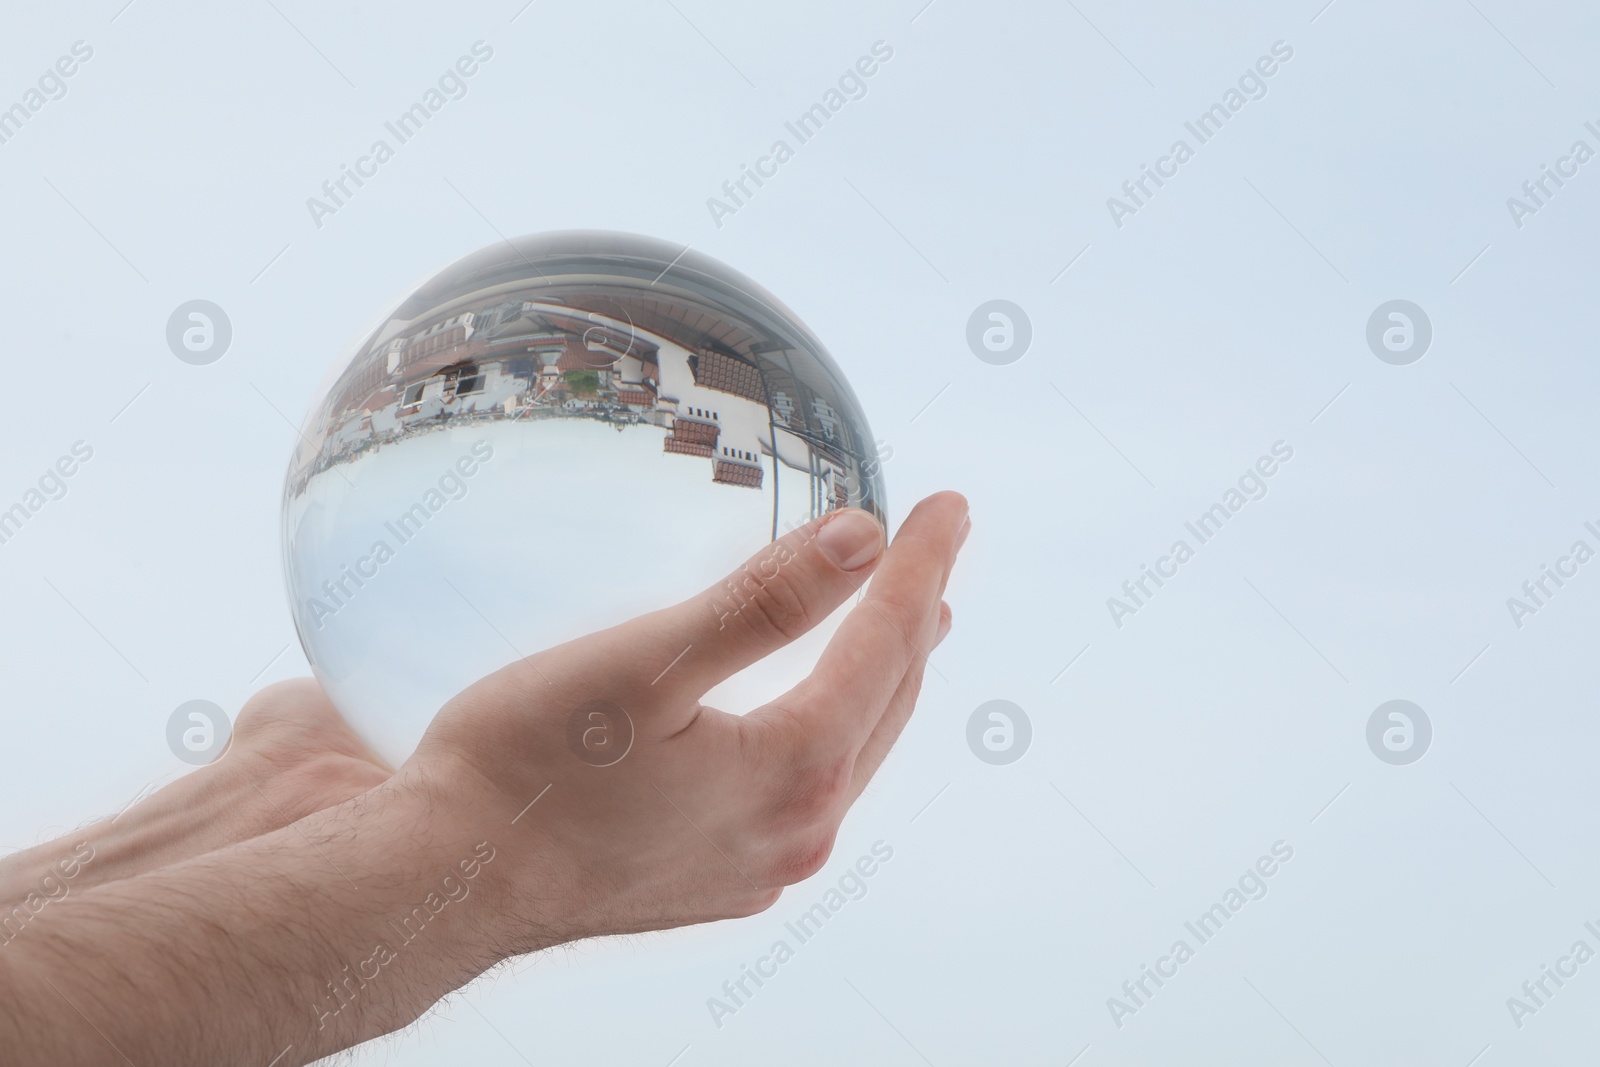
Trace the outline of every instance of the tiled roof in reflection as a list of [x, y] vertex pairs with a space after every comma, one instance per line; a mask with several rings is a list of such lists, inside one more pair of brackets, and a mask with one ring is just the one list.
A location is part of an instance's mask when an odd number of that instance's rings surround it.
[[669, 435], [663, 439], [663, 451], [667, 453], [680, 454], [708, 458], [712, 456], [715, 450], [713, 444], [684, 440]]
[[721, 428], [716, 424], [702, 421], [687, 419], [680, 416], [674, 421], [673, 435], [676, 439], [708, 444], [716, 444]]
[[721, 427], [711, 423], [684, 418], [680, 416], [674, 420], [672, 430], [663, 441], [663, 451], [670, 453], [690, 455], [708, 458], [714, 454]]
[[690, 363], [695, 382], [703, 387], [731, 394], [765, 405], [767, 401], [759, 369], [754, 365], [713, 350], [706, 350], [691, 358]]
[[715, 483], [757, 488], [761, 488], [764, 472], [763, 467], [720, 459], [716, 461], [713, 479]]

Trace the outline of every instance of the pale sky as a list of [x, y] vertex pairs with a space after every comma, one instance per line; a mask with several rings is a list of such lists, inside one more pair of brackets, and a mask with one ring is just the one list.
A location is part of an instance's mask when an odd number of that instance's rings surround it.
[[[166, 748], [166, 718], [185, 700], [212, 699], [231, 713], [260, 684], [304, 673], [280, 572], [279, 496], [297, 425], [348, 342], [422, 277], [505, 234], [602, 227], [688, 244], [753, 277], [796, 311], [831, 349], [884, 443], [891, 519], [936, 488], [968, 494], [975, 528], [949, 593], [956, 621], [898, 750], [845, 823], [832, 862], [765, 916], [534, 958], [357, 1057], [357, 1063], [956, 1064], [1538, 1064], [1579, 1061], [1600, 1039], [1600, 964], [1589, 963], [1518, 1029], [1506, 1003], [1600, 918], [1597, 564], [1587, 563], [1518, 628], [1506, 604], [1600, 520], [1593, 353], [1600, 163], [1584, 163], [1519, 228], [1506, 201], [1595, 134], [1600, 11], [1577, 3], [1308, 1], [1300, 4], [831, 2], [786, 8], [696, 0], [582, 5], [546, 0], [356, 8], [289, 0], [227, 7], [99, 1], [15, 11], [0, 46], [0, 106], [9, 106], [80, 39], [94, 54], [0, 151], [11, 402], [0, 430], [0, 509], [20, 499], [79, 440], [94, 453], [0, 551], [6, 744], [0, 747], [0, 844], [18, 847], [120, 808], [149, 782], [187, 770]], [[717, 1027], [706, 1004], [880, 840], [894, 857], [745, 1007]], [[1105, 604], [1280, 440], [1295, 454], [1121, 629]], [[1294, 857], [1120, 1029], [1106, 1005], [1280, 840]], [[314, 221], [305, 204], [481, 39], [493, 58], [333, 214]], [[1282, 40], [1293, 56], [1119, 228], [1106, 205]], [[727, 218], [706, 205], [881, 40], [893, 51], [849, 102]], [[232, 348], [206, 367], [175, 359], [164, 334], [174, 308], [213, 300], [232, 320]], [[1023, 759], [991, 766], [967, 749], [967, 717], [994, 698], [1022, 706], [1034, 733]], [[1023, 307], [1034, 339], [1020, 361], [992, 366], [967, 348], [968, 316], [994, 298]], [[1393, 766], [1367, 747], [1367, 719], [1389, 699], [1415, 701], [1433, 725], [1425, 757]], [[1393, 366], [1367, 348], [1368, 317], [1396, 298], [1423, 308], [1433, 336], [1421, 360]]]

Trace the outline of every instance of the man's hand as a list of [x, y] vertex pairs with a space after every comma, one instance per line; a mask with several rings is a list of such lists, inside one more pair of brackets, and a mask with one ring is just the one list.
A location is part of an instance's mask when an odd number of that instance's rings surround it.
[[[913, 709], [928, 654], [950, 625], [942, 594], [968, 525], [962, 497], [942, 493], [918, 505], [886, 554], [876, 522], [858, 511], [834, 513], [770, 546], [725, 583], [692, 600], [518, 662], [466, 690], [442, 710], [416, 754], [390, 780], [283, 828], [89, 889], [47, 907], [0, 954], [0, 1062], [304, 1063], [410, 1023], [437, 999], [510, 956], [585, 937], [674, 926], [758, 912], [825, 862], [841, 818], [885, 757]], [[794, 639], [852, 596], [876, 573], [807, 680], [771, 704], [740, 718], [704, 707], [698, 701], [715, 684]]]
[[[782, 887], [813, 875], [828, 858], [839, 823], [898, 737], [916, 701], [927, 657], [951, 621], [941, 597], [967, 526], [967, 501], [949, 492], [927, 499], [908, 517], [892, 551], [884, 555], [882, 529], [863, 511], [836, 512], [773, 543], [719, 585], [684, 603], [519, 661], [467, 690], [442, 710], [406, 771], [448, 783], [473, 811], [510, 818], [539, 798], [507, 833], [508, 853], [536, 858], [540, 897], [565, 901], [560, 923], [578, 936], [662, 928], [759, 912], [775, 902]], [[711, 687], [797, 638], [865, 586], [877, 570], [865, 597], [848, 615], [808, 679], [770, 704], [741, 717], [703, 706], [699, 700]], [[540, 913], [520, 947], [532, 948], [552, 916]], [[573, 750], [586, 730], [596, 751]], [[625, 744], [633, 733], [625, 756], [604, 749]]]
[[116, 815], [88, 824], [68, 835], [0, 858], [0, 946], [21, 931], [14, 917], [9, 927], [4, 920], [31, 897], [36, 901], [149, 871], [276, 830], [315, 812], [341, 804], [387, 780], [392, 771], [351, 731], [314, 680], [303, 678], [274, 684], [254, 695], [240, 710], [226, 751], [213, 762], [138, 800]]

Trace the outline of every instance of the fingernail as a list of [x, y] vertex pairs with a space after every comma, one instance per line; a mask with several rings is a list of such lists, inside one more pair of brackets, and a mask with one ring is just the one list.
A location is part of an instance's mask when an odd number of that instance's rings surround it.
[[938, 647], [949, 633], [953, 624], [953, 616], [950, 612], [948, 604], [942, 604], [942, 611], [933, 644], [934, 647]]
[[972, 523], [969, 515], [958, 534], [956, 546], [956, 552], [959, 553], [966, 542], [972, 527]]
[[858, 509], [848, 509], [823, 525], [816, 538], [817, 546], [826, 558], [844, 571], [853, 571], [862, 567], [877, 557], [881, 551], [883, 542], [883, 530], [879, 523], [869, 514]]

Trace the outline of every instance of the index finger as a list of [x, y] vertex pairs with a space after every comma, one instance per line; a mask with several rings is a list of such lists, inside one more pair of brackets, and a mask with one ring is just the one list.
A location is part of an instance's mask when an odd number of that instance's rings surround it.
[[968, 513], [968, 501], [956, 492], [940, 492], [919, 503], [897, 533], [860, 603], [847, 616], [808, 677], [776, 703], [802, 719], [819, 737], [856, 747], [863, 743], [889, 704], [910, 667], [930, 651], [917, 642], [930, 643], [927, 621], [938, 613], [942, 589], [954, 561]]

